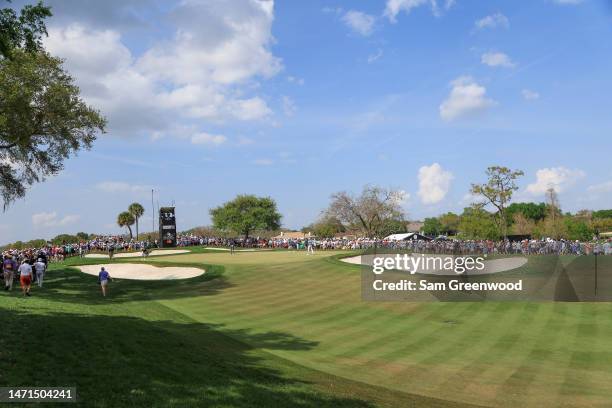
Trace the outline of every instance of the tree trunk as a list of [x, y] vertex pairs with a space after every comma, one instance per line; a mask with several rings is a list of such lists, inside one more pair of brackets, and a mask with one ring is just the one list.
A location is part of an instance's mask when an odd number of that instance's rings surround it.
[[139, 224], [138, 220], [139, 220], [137, 216], [136, 221], [136, 238], [138, 241], [139, 237]]
[[130, 241], [133, 237], [132, 230], [130, 226], [131, 225], [127, 225], [128, 231], [129, 229]]

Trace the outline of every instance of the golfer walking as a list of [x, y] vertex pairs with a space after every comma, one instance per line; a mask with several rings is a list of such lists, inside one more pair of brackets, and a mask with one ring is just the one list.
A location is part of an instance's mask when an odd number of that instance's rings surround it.
[[104, 267], [101, 267], [98, 278], [99, 278], [99, 285], [100, 283], [102, 293], [104, 297], [106, 296], [108, 289], [108, 283], [111, 279], [110, 274], [106, 271]]
[[43, 281], [44, 275], [46, 271], [46, 265], [43, 261], [42, 258], [38, 258], [37, 262], [34, 263], [34, 270], [36, 274], [36, 279], [39, 287], [43, 287]]
[[24, 296], [31, 296], [30, 292], [32, 279], [32, 266], [25, 259], [19, 268], [20, 276], [20, 281], [22, 292]]

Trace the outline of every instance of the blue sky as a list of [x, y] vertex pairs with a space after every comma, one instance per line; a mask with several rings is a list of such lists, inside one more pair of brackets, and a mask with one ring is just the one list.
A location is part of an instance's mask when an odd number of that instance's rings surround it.
[[62, 174], [32, 188], [25, 199], [14, 203], [0, 218], [0, 243], [79, 231], [117, 234], [116, 215], [135, 200], [145, 205], [144, 229], [151, 230], [151, 188], [161, 205], [176, 203], [179, 230], [209, 223], [208, 210], [242, 192], [275, 197], [286, 227], [298, 228], [313, 221], [329, 201], [330, 193], [343, 190], [358, 192], [367, 182], [406, 191], [404, 206], [410, 220], [460, 210], [472, 200], [467, 193], [471, 182], [484, 181], [485, 167], [496, 164], [524, 170], [516, 200], [542, 201], [545, 188], [556, 187], [564, 210], [612, 208], [612, 122], [610, 112], [612, 104], [612, 4], [594, 0], [473, 1], [461, 0], [300, 1], [190, 1], [178, 2], [131, 0], [106, 2], [61, 0], [48, 2], [56, 15], [48, 21], [47, 50], [66, 59], [66, 68], [74, 75], [86, 100], [104, 113], [109, 121], [108, 132], [100, 137], [92, 150], [68, 161]]

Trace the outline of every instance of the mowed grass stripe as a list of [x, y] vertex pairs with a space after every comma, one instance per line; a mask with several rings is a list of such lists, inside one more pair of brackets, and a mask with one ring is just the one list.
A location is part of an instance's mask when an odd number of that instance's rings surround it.
[[[343, 288], [342, 292], [332, 296], [325, 292], [309, 292], [305, 290], [300, 295], [286, 296], [282, 290], [270, 294], [262, 300], [261, 295], [249, 297], [235, 297], [233, 293], [228, 293], [225, 299], [226, 303], [230, 298], [232, 304], [240, 310], [240, 315], [235, 317], [239, 319], [248, 319], [256, 316], [259, 322], [268, 324], [272, 324], [276, 321], [290, 320], [299, 322], [302, 316], [318, 315], [318, 311], [324, 311], [334, 305], [337, 301], [338, 297], [342, 297], [350, 294], [350, 288]], [[265, 299], [275, 300], [273, 302], [267, 303]]]
[[[368, 373], [378, 381], [383, 381], [387, 387], [396, 378], [400, 380], [401, 376], [395, 377], [395, 373], [403, 370], [409, 362], [408, 358], [412, 353], [416, 353], [430, 341], [432, 336], [441, 328], [430, 324], [422, 325], [416, 324], [411, 335], [404, 338], [393, 338], [385, 332], [380, 333], [379, 347], [374, 349], [366, 355], [352, 353], [349, 358], [349, 353], [343, 352], [342, 357], [337, 359], [348, 365], [349, 371], [357, 369]], [[457, 304], [458, 308], [450, 309], [446, 305], [433, 303], [426, 305], [434, 308], [434, 313], [427, 313], [428, 317], [432, 319], [445, 319], [454, 316], [469, 308], [471, 304]], [[389, 372], [392, 365], [394, 375], [390, 377]], [[421, 321], [425, 322], [430, 319], [423, 318]]]
[[597, 405], [603, 403], [602, 399], [609, 401], [612, 397], [609, 385], [612, 380], [612, 376], [609, 371], [602, 373], [602, 369], [611, 365], [610, 351], [594, 351], [588, 340], [599, 331], [596, 326], [590, 322], [598, 310], [597, 304], [583, 303], [581, 307], [581, 315], [575, 326], [574, 342], [570, 350], [568, 366], [560, 393], [561, 400], [573, 397], [581, 404]]
[[[448, 311], [446, 305], [439, 303], [422, 303], [420, 308], [416, 309], [405, 315], [400, 315], [393, 313], [386, 313], [381, 315], [390, 316], [388, 320], [379, 318], [373, 323], [361, 326], [360, 331], [353, 336], [353, 340], [346, 344], [346, 350], [344, 354], [338, 355], [335, 357], [342, 358], [359, 355], [362, 364], [367, 363], [369, 358], [371, 358], [371, 351], [376, 356], [378, 352], [393, 346], [395, 342], [398, 347], [404, 345], [406, 340], [415, 338], [419, 336], [423, 326], [430, 326], [429, 322], [439, 320], [443, 322]], [[375, 324], [375, 328], [370, 326]]]
[[505, 327], [498, 327], [499, 335], [495, 336], [496, 341], [488, 343], [478, 355], [474, 349], [470, 355], [472, 359], [469, 365], [465, 366], [459, 370], [450, 378], [439, 385], [440, 395], [453, 394], [464, 394], [462, 401], [476, 401], [468, 397], [478, 395], [481, 402], [493, 405], [500, 405], [494, 400], [498, 394], [500, 378], [505, 378], [511, 374], [508, 369], [519, 357], [521, 353], [529, 350], [523, 338], [525, 332], [539, 329], [540, 322], [536, 317], [540, 308], [537, 304], [535, 309], [527, 304], [515, 316], [515, 320]]
[[[470, 351], [470, 359], [465, 359], [466, 353], [462, 352], [457, 353], [456, 360], [464, 360], [463, 365], [453, 372], [453, 374], [446, 377], [443, 382], [438, 384], [437, 392], [442, 395], [451, 392], [457, 393], [466, 389], [466, 381], [468, 384], [475, 383], [480, 388], [489, 382], [487, 372], [497, 366], [497, 359], [511, 353], [512, 349], [516, 347], [521, 347], [520, 338], [522, 333], [514, 329], [517, 327], [528, 327], [530, 323], [535, 320], [535, 316], [534, 312], [539, 308], [539, 304], [534, 304], [524, 303], [522, 309], [517, 311], [514, 315], [514, 320], [510, 321], [498, 320], [498, 325], [508, 324], [508, 327], [498, 327], [497, 333], [493, 335], [494, 331], [485, 336], [486, 341], [486, 345], [479, 344], [479, 350], [474, 350]], [[494, 398], [494, 393], [490, 395]]]
[[[281, 303], [287, 299], [291, 299], [295, 297], [305, 296], [305, 293], [311, 294], [317, 292], [321, 292], [322, 297], [326, 292], [331, 295], [335, 294], [334, 288], [325, 287], [322, 291], [316, 289], [322, 289], [321, 274], [314, 279], [307, 279], [309, 276], [302, 276], [293, 279], [289, 279], [285, 282], [279, 281], [272, 277], [259, 278], [248, 285], [244, 283], [241, 286], [245, 289], [233, 288], [229, 288], [226, 293], [235, 297], [243, 302], [250, 303], [256, 301], [260, 303], [269, 302], [273, 302]], [[342, 288], [345, 294], [351, 293], [351, 288]], [[332, 275], [324, 276], [332, 281]]]
[[[489, 305], [481, 304], [481, 309], [470, 319], [459, 324], [448, 326], [442, 329], [443, 333], [435, 335], [429, 341], [432, 345], [425, 349], [421, 349], [417, 354], [410, 351], [410, 363], [402, 370], [395, 372], [397, 378], [404, 378], [414, 374], [414, 366], [418, 367], [418, 374], [420, 379], [418, 392], [427, 395], [435, 395], [439, 384], [443, 381], [444, 377], [455, 371], [457, 368], [453, 361], [449, 361], [444, 357], [454, 354], [470, 355], [470, 343], [476, 339], [477, 328], [481, 325], [490, 323], [499, 317], [496, 313], [505, 310], [503, 304]], [[444, 368], [445, 376], [440, 376], [439, 368]], [[423, 342], [428, 342], [426, 337]]]
[[[564, 310], [566, 306], [561, 303], [556, 304], [548, 303], [541, 306], [542, 313], [537, 315], [533, 325], [526, 331], [530, 334], [519, 339], [521, 347], [510, 354], [513, 358], [507, 360], [503, 366], [507, 369], [502, 373], [491, 373], [496, 376], [497, 388], [495, 397], [491, 402], [498, 405], [507, 406], [507, 397], [508, 393], [515, 395], [514, 402], [524, 404], [537, 402], [528, 397], [532, 389], [535, 394], [542, 393], [547, 394], [553, 386], [549, 386], [561, 379], [567, 367], [567, 361], [564, 362], [563, 353], [554, 360], [555, 347], [563, 347], [562, 341], [563, 337], [558, 335], [559, 330], [572, 330], [572, 324]], [[543, 390], [541, 385], [535, 379], [539, 377], [546, 378], [547, 390]]]

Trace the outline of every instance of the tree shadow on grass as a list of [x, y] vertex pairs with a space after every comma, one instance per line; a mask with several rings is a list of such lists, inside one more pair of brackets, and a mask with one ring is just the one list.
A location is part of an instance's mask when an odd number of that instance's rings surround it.
[[[0, 359], [0, 383], [4, 386], [76, 386], [80, 405], [90, 407], [121, 407], [125, 406], [148, 407], [214, 407], [370, 407], [370, 403], [360, 399], [335, 395], [319, 390], [299, 372], [305, 369], [260, 351], [255, 347], [230, 338], [217, 326], [195, 323], [179, 323], [168, 321], [148, 321], [132, 317], [61, 314], [35, 315], [2, 309], [0, 321], [3, 331]], [[270, 349], [310, 350], [317, 344], [282, 333], [251, 334], [244, 330], [233, 334], [251, 344]]]
[[[207, 266], [205, 274], [193, 278], [177, 280], [161, 280], [155, 281], [120, 279], [113, 279], [109, 284], [109, 298], [114, 302], [126, 302], [131, 301], [175, 299], [187, 297], [215, 295], [221, 291], [232, 286], [224, 276], [224, 266]], [[102, 298], [100, 287], [96, 276], [86, 274], [81, 272], [75, 266], [55, 268], [49, 271], [45, 277], [43, 288], [39, 288], [33, 283], [32, 295], [43, 299], [61, 302], [93, 305], [98, 304], [107, 304], [109, 299]]]

